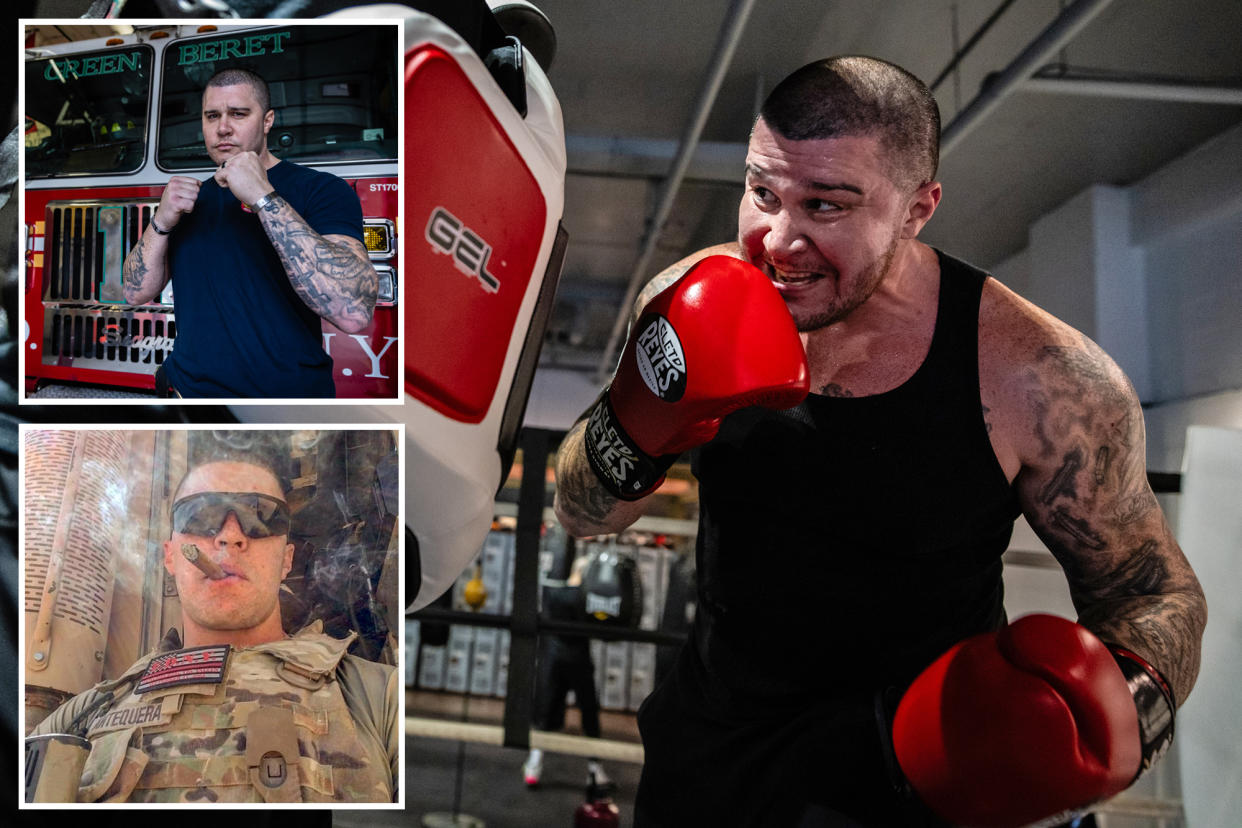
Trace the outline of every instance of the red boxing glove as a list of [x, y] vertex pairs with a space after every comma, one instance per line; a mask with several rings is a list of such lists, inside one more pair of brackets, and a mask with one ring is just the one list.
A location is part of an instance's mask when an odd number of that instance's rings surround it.
[[794, 323], [779, 293], [761, 271], [733, 257], [717, 255], [699, 261], [680, 279], [650, 301], [631, 330], [613, 382], [591, 413], [585, 438], [588, 461], [607, 489], [616, 496], [631, 501], [652, 492], [680, 453], [713, 438], [727, 413], [753, 404], [779, 409], [798, 405], [810, 390], [804, 349]]
[[1087, 806], [1129, 787], [1139, 771], [1141, 746], [1137, 708], [1122, 671], [1108, 648], [1086, 629], [1073, 622], [1051, 615], [1027, 615], [997, 633], [977, 635], [957, 644], [929, 666], [907, 690], [898, 707], [891, 731], [896, 758], [909, 783], [930, 808], [956, 825], [997, 827], [1026, 825]]

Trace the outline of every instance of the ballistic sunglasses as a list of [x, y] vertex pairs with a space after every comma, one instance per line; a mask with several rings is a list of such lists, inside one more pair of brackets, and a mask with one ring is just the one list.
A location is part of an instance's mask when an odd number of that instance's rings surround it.
[[290, 511], [287, 502], [265, 494], [250, 492], [203, 492], [182, 498], [174, 503], [171, 512], [173, 532], [213, 538], [223, 527], [230, 513], [235, 515], [244, 534], [250, 538], [262, 538], [288, 534], [290, 526]]

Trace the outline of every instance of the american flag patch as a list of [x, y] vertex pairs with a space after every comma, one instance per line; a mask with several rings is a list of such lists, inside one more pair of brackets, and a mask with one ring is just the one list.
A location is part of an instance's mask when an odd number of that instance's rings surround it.
[[140, 678], [135, 691], [140, 694], [154, 690], [178, 685], [203, 683], [218, 684], [223, 680], [230, 645], [220, 645], [183, 649], [154, 658]]

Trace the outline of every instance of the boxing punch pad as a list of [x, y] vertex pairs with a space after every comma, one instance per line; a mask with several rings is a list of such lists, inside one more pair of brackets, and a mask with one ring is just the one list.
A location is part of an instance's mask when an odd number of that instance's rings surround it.
[[643, 605], [642, 587], [637, 564], [631, 556], [620, 554], [610, 548], [593, 553], [582, 578], [585, 614], [590, 621], [637, 627], [641, 617]]
[[560, 225], [566, 164], [561, 112], [547, 79], [535, 60], [522, 58], [524, 114], [520, 114], [474, 51], [465, 51], [432, 23], [406, 19], [406, 158], [435, 159], [417, 166], [418, 185], [405, 188], [407, 305], [404, 333], [407, 518], [423, 549], [421, 585], [406, 593], [411, 611], [447, 588], [478, 551], [490, 528], [495, 496], [508, 473], [562, 263], [566, 238]]
[[[475, 27], [471, 41], [434, 16], [402, 6], [373, 4], [345, 10], [331, 17], [398, 17], [404, 20], [404, 75], [405, 91], [401, 254], [405, 273], [402, 291], [404, 372], [401, 405], [358, 404], [315, 407], [245, 406], [233, 410], [242, 421], [405, 424], [404, 520], [418, 543], [406, 545], [406, 612], [422, 609], [447, 590], [478, 553], [490, 528], [496, 493], [507, 477], [556, 287], [567, 238], [561, 224], [566, 160], [561, 109], [544, 71], [515, 38], [490, 25]], [[491, 31], [500, 32], [499, 41], [487, 40]]]

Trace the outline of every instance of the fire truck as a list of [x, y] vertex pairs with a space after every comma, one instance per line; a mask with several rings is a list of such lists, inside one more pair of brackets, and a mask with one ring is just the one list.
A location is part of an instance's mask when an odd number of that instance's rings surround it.
[[64, 387], [56, 396], [92, 396], [105, 390], [153, 393], [156, 371], [171, 352], [177, 333], [171, 281], [154, 301], [140, 306], [126, 304], [122, 289], [122, 264], [152, 215], [170, 175], [187, 175], [205, 180], [216, 170], [204, 147], [199, 110], [203, 86], [215, 71], [230, 65], [251, 69], [268, 80], [276, 121], [268, 136], [269, 150], [278, 158], [338, 175], [353, 187], [363, 207], [365, 242], [378, 277], [378, 300], [370, 328], [352, 335], [323, 320], [323, 348], [333, 359], [337, 398], [398, 398], [398, 158], [399, 26], [381, 23], [313, 25], [284, 22], [278, 25], [191, 25], [135, 26], [133, 33], [38, 47], [28, 38], [25, 60], [24, 211], [25, 235], [25, 390], [28, 400]]

